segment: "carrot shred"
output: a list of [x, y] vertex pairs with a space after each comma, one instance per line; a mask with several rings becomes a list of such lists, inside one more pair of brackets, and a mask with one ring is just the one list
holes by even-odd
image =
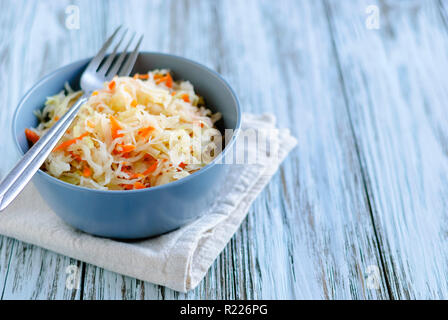
[[171, 94], [171, 96], [175, 96], [176, 95], [176, 91], [173, 91]]
[[25, 130], [25, 134], [27, 139], [34, 144], [35, 143], [40, 139], [40, 136], [38, 134], [31, 130], [27, 128]]
[[83, 176], [86, 177], [90, 177], [92, 174], [92, 170], [86, 165], [85, 167], [84, 165], [83, 172]]
[[129, 152], [133, 151], [136, 147], [137, 146], [131, 145], [123, 145], [122, 148], [124, 152]]
[[183, 100], [188, 103], [189, 101], [190, 103], [189, 95], [187, 94], [183, 94], [182, 97]]
[[146, 188], [146, 186], [140, 182], [136, 182], [134, 185], [134, 189], [142, 189]]
[[143, 175], [147, 176], [148, 175], [156, 170], [158, 166], [158, 161], [156, 160], [148, 169], [143, 172]]
[[133, 175], [133, 173], [130, 168], [130, 167], [125, 166], [127, 167], [122, 167], [121, 171], [131, 176]]
[[150, 135], [151, 132], [155, 130], [155, 128], [151, 126], [150, 126], [143, 128], [139, 130], [138, 129], [138, 133], [141, 137], [146, 138]]
[[145, 176], [143, 174], [139, 173], [137, 173], [133, 174], [130, 178], [131, 179], [140, 178], [144, 178]]
[[154, 75], [154, 79], [156, 80], [156, 84], [159, 84], [164, 82], [167, 87], [172, 88], [173, 84], [173, 80], [169, 72], [165, 75], [160, 75], [158, 74]]
[[131, 144], [127, 145], [123, 144], [117, 144], [114, 151], [117, 153], [127, 153], [132, 151], [137, 147]]
[[117, 139], [115, 138], [124, 136], [125, 135], [121, 133], [120, 135], [118, 132], [120, 130], [122, 130], [122, 128], [119, 123], [117, 119], [113, 116], [111, 114], [110, 118], [111, 126], [111, 135], [113, 139]]
[[150, 77], [149, 76], [148, 74], [137, 74], [139, 73], [135, 74], [133, 78], [135, 79], [139, 79], [146, 80]]
[[132, 100], [131, 105], [130, 103], [131, 107], [136, 107], [138, 104], [136, 100]]
[[172, 88], [173, 84], [173, 80], [169, 72], [168, 74], [167, 72], [166, 79], [165, 83], [167, 87]]
[[66, 141], [62, 143], [58, 146], [53, 149], [53, 151], [56, 151], [65, 149], [71, 145], [77, 142], [77, 141], [82, 139], [90, 133], [86, 132], [84, 134], [80, 135], [80, 136], [70, 140]]
[[98, 95], [99, 92], [97, 91], [93, 91], [91, 95], [94, 96]]
[[108, 86], [110, 90], [114, 90], [116, 86], [116, 83], [113, 79], [109, 84]]
[[82, 158], [78, 155], [71, 151], [68, 151], [68, 152], [72, 157], [73, 159], [78, 161], [82, 161]]
[[151, 155], [147, 153], [146, 153], [143, 158], [145, 162], [146, 161], [156, 161], [156, 159]]
[[180, 169], [181, 168], [183, 169], [188, 165], [182, 162], [179, 164]]
[[122, 185], [125, 190], [132, 190], [133, 189], [133, 185], [131, 184], [124, 184]]
[[55, 122], [59, 120], [60, 119], [59, 116], [55, 116], [54, 119]]
[[149, 78], [149, 75], [147, 74], [142, 74], [144, 75], [136, 73], [133, 77], [135, 79], [141, 79], [145, 80]]
[[87, 126], [91, 128], [95, 128], [95, 124], [88, 120], [87, 119], [86, 125], [87, 123]]

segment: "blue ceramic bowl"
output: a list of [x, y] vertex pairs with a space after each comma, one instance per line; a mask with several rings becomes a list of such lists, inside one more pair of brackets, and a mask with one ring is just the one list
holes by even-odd
[[[33, 178], [33, 182], [42, 196], [55, 213], [71, 226], [88, 233], [100, 236], [121, 239], [137, 239], [159, 235], [173, 230], [195, 219], [219, 197], [217, 191], [226, 175], [227, 167], [217, 162], [232, 145], [236, 137], [234, 135], [221, 154], [211, 163], [188, 177], [168, 184], [147, 189], [127, 191], [100, 191], [72, 185], [59, 180], [40, 170]], [[174, 78], [188, 80], [194, 85], [196, 91], [205, 98], [207, 105], [215, 112], [220, 111], [224, 117], [219, 123], [220, 129], [233, 129], [235, 133], [240, 127], [241, 113], [237, 97], [225, 80], [215, 72], [191, 60], [167, 54], [145, 52], [140, 54], [133, 72], [145, 73], [156, 68], [166, 68], [171, 70]], [[35, 127], [38, 122], [32, 111], [43, 108], [46, 97], [56, 94], [63, 89], [65, 82], [69, 82], [74, 88], [79, 88], [79, 78], [90, 59], [85, 59], [61, 68], [46, 76], [29, 91], [20, 102], [13, 118], [13, 133], [17, 147], [23, 155], [29, 148], [24, 132], [25, 128]]]

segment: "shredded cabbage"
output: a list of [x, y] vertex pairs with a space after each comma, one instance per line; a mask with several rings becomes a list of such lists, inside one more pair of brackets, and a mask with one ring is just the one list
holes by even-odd
[[[221, 116], [218, 112], [214, 114], [206, 108], [202, 97], [196, 94], [191, 83], [187, 81], [173, 81], [168, 70], [155, 70], [147, 74], [130, 77], [116, 77], [110, 82], [105, 84], [103, 89], [93, 92], [89, 99], [81, 108], [77, 117], [43, 165], [43, 169], [51, 175], [69, 183], [95, 189], [106, 190], [125, 190], [146, 188], [161, 185], [184, 178], [198, 170], [214, 159], [219, 153], [222, 140], [221, 133], [214, 126]], [[40, 123], [30, 134], [41, 136], [59, 119], [64, 115], [82, 93], [80, 90], [76, 92], [66, 85], [66, 90], [48, 98], [42, 111], [36, 114]]]

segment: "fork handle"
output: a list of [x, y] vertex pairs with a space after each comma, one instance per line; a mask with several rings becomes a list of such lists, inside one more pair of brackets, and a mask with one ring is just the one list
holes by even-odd
[[87, 100], [87, 95], [83, 94], [76, 102], [66, 113], [63, 117], [56, 122], [29, 150], [7, 175], [0, 184], [0, 211], [4, 210], [17, 196], [23, 189], [41, 166], [75, 118], [80, 108]]

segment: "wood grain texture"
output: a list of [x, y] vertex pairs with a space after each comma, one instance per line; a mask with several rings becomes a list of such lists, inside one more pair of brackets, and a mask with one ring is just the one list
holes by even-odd
[[[246, 112], [272, 112], [277, 116], [279, 127], [289, 127], [300, 143], [251, 207], [247, 218], [196, 289], [184, 294], [121, 275], [7, 238], [0, 238], [0, 292], [3, 299], [322, 299], [448, 298], [446, 237], [447, 143], [445, 102], [448, 94], [443, 77], [448, 69], [447, 57], [448, 7], [441, 1], [406, 1], [407, 5], [397, 9], [395, 1], [234, 0], [164, 1], [21, 1], [3, 0], [0, 15], [0, 82], [9, 84], [0, 88], [0, 155], [0, 177], [12, 166], [16, 159], [9, 126], [13, 111], [23, 93], [44, 74], [71, 61], [93, 55], [113, 29], [120, 24], [145, 35], [141, 50], [168, 52], [191, 58], [220, 72], [234, 88]], [[65, 26], [65, 9], [70, 3], [80, 7], [80, 30], [68, 30]], [[78, 290], [66, 289], [66, 267], [75, 264], [82, 272], [82, 287]], [[366, 6], [376, 4], [380, 10], [381, 26], [380, 30], [368, 30], [365, 25]]]
[[[10, 124], [13, 112], [21, 96], [40, 78], [45, 74], [61, 65], [65, 64], [84, 55], [77, 56], [69, 47], [75, 47], [65, 33], [61, 19], [64, 13], [64, 3], [60, 2], [61, 8], [56, 2], [50, 1], [37, 3], [6, 1], [2, 3], [2, 11], [8, 14], [0, 14], [1, 33], [0, 40], [0, 79], [3, 84], [0, 95], [1, 109], [0, 123], [2, 130], [0, 149], [2, 156], [0, 160], [0, 174], [4, 174], [18, 159], [12, 141]], [[80, 290], [69, 291], [65, 290], [66, 267], [71, 264], [80, 265], [80, 263], [42, 249], [9, 239], [3, 238], [1, 243], [10, 248], [9, 255], [0, 261], [0, 275], [7, 274], [6, 279], [1, 279], [1, 290], [3, 299], [73, 299], [79, 297]], [[5, 272], [3, 268], [8, 268]]]
[[313, 1], [289, 2], [253, 1], [242, 8], [243, 4], [230, 4], [219, 11], [228, 14], [222, 21], [223, 43], [232, 43], [227, 50], [232, 62], [231, 69], [221, 71], [230, 77], [237, 88], [244, 88], [239, 91], [245, 109], [255, 112], [272, 112], [277, 115], [280, 127], [289, 127], [298, 138], [299, 144], [263, 194], [254, 204], [249, 219], [253, 218], [255, 265], [258, 269], [257, 285], [264, 298], [373, 298], [388, 297], [384, 287], [377, 291], [365, 288], [365, 273], [368, 265], [379, 265], [374, 235], [361, 182], [360, 171], [338, 78], [332, 67], [335, 63], [331, 48], [328, 27], [321, 3]]
[[67, 257], [56, 254], [47, 250], [17, 241], [12, 252], [9, 266], [8, 275], [4, 284], [2, 299], [79, 299], [81, 289], [66, 287], [67, 275], [67, 267], [74, 266], [81, 270], [81, 262], [76, 261]]
[[11, 253], [16, 242], [15, 240], [9, 238], [3, 237], [1, 237], [0, 240], [0, 289], [1, 287], [0, 296], [0, 300], [3, 295], [3, 291], [5, 282], [8, 276], [9, 266], [11, 258]]
[[[342, 78], [366, 180], [376, 229], [378, 234], [386, 273], [394, 298], [446, 298], [448, 294], [448, 267], [447, 224], [446, 215], [448, 211], [446, 196], [448, 191], [447, 124], [446, 101], [448, 86], [445, 80], [448, 65], [446, 55], [448, 47], [447, 30], [440, 13], [438, 1], [413, 1], [404, 6], [392, 1], [359, 1], [356, 7], [350, 6], [350, 15], [347, 2], [328, 1], [328, 9]], [[381, 13], [381, 25], [379, 30], [368, 30], [364, 24], [366, 16], [364, 10], [369, 4], [377, 4]]]
[[[243, 3], [239, 1], [226, 2], [195, 1], [191, 2], [173, 2], [155, 13], [148, 11], [150, 21], [157, 14], [168, 18], [170, 30], [169, 52], [195, 59], [217, 70], [234, 85], [245, 111], [260, 112], [275, 112], [282, 126], [290, 127], [299, 138], [300, 145], [271, 184], [255, 203], [245, 223], [213, 266], [211, 271], [197, 289], [185, 296], [166, 289], [127, 278], [90, 266], [86, 269], [85, 298], [160, 298], [164, 299], [203, 298], [386, 298], [387, 292], [385, 283], [381, 278], [379, 290], [370, 290], [365, 287], [366, 273], [370, 264], [381, 268], [373, 229], [371, 223], [352, 134], [337, 74], [330, 67], [335, 64], [327, 23], [322, 6], [311, 1], [303, 2], [299, 6], [292, 2], [283, 2], [278, 5], [268, 2], [249, 1]], [[297, 42], [296, 30], [301, 30], [303, 40]], [[329, 79], [320, 84], [322, 78]], [[313, 126], [310, 122], [322, 124]], [[121, 18], [128, 19], [125, 13]]]

